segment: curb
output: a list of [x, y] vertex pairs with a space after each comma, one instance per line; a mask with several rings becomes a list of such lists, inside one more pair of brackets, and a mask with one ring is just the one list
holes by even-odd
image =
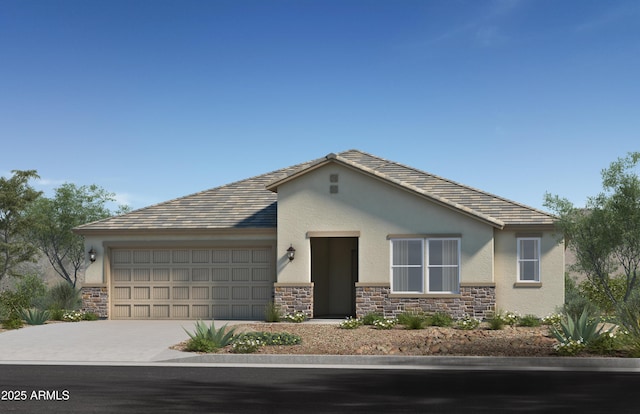
[[562, 370], [585, 371], [613, 371], [640, 372], [640, 358], [605, 358], [597, 357], [591, 358], [569, 357], [488, 357], [466, 356], [363, 356], [341, 355], [280, 355], [230, 354], [209, 354], [161, 361], [165, 363], [188, 364], [241, 365], [291, 367], [303, 367], [307, 368], [311, 366], [320, 368], [337, 367], [370, 369], [375, 368], [384, 369], [397, 368], [401, 369], [466, 370], [538, 370], [547, 371]]

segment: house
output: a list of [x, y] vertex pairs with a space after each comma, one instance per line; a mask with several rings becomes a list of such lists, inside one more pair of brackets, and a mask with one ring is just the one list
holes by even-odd
[[554, 215], [391, 161], [354, 149], [297, 165], [78, 227], [75, 231], [85, 237], [86, 250], [95, 252], [87, 269], [82, 289], [84, 308], [112, 319], [212, 318], [221, 319], [262, 319], [265, 305], [272, 300], [286, 312], [302, 311], [309, 317], [340, 317], [377, 312], [392, 316], [409, 309], [420, 308], [428, 312], [445, 311], [456, 317], [466, 314], [481, 318], [498, 309], [543, 316], [554, 311], [564, 301], [564, 248], [554, 228]]

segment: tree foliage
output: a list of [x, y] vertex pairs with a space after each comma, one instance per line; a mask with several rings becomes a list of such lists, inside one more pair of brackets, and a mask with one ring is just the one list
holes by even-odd
[[[77, 186], [70, 183], [66, 183], [56, 189], [54, 198], [41, 198], [34, 203], [30, 211], [33, 224], [31, 231], [31, 236], [38, 248], [48, 259], [53, 268], [66, 282], [75, 288], [78, 278], [78, 274], [85, 262], [84, 242], [83, 237], [73, 233], [72, 229], [80, 225], [112, 216], [113, 214], [107, 207], [107, 203], [114, 201], [114, 195], [95, 185], [87, 186]], [[128, 207], [121, 207], [119, 211], [126, 211]]]
[[[600, 289], [614, 307], [631, 299], [639, 284], [640, 252], [640, 179], [634, 170], [640, 160], [640, 153], [634, 152], [614, 162], [602, 172], [603, 193], [589, 199], [585, 208], [577, 208], [566, 199], [546, 194], [545, 199], [545, 206], [556, 212], [559, 217], [558, 225], [564, 234], [567, 246], [575, 252], [576, 258], [575, 270], [585, 273], [595, 289]], [[616, 282], [618, 278], [623, 286]]]
[[39, 178], [35, 170], [13, 170], [11, 178], [0, 177], [0, 281], [6, 276], [19, 276], [17, 265], [26, 262], [33, 262], [37, 253], [36, 249], [25, 236], [31, 225], [31, 219], [27, 212], [31, 204], [39, 198], [41, 194], [29, 185], [29, 180]]

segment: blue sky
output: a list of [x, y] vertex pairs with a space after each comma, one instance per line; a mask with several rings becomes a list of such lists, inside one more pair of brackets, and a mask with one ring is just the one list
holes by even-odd
[[36, 169], [43, 180], [32, 184], [48, 194], [61, 183], [96, 184], [116, 194], [120, 202], [139, 208], [355, 147], [540, 209], [545, 191], [560, 195], [579, 205], [601, 190], [600, 171], [616, 159], [640, 147], [640, 3], [636, 0], [426, 0], [422, 1], [330, 0], [187, 1], [183, 0], [1, 0], [0, 15], [0, 174], [7, 176], [15, 169]]

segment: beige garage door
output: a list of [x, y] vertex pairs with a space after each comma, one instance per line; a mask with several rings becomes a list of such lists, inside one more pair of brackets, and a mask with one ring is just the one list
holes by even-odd
[[113, 249], [111, 264], [111, 318], [119, 319], [263, 319], [265, 306], [271, 299], [275, 272], [272, 268], [272, 251], [270, 247], [254, 248], [235, 248], [153, 249]]

